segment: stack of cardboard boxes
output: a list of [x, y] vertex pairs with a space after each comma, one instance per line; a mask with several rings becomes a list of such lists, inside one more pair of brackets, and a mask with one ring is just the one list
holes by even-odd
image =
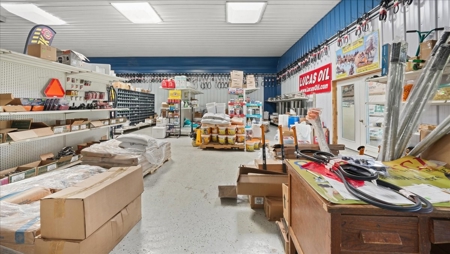
[[78, 184], [50, 195], [42, 199], [40, 209], [41, 227], [40, 234], [35, 240], [35, 254], [62, 253], [70, 254], [87, 253], [105, 254], [110, 252], [115, 246], [132, 228], [141, 218], [141, 194], [144, 190], [141, 166], [125, 168], [113, 168], [103, 173], [93, 176]]
[[256, 79], [254, 75], [246, 75], [246, 81], [244, 85], [244, 75], [243, 71], [240, 71], [234, 70], [230, 72], [230, 83], [229, 87], [232, 88], [245, 88], [249, 89], [256, 88]]

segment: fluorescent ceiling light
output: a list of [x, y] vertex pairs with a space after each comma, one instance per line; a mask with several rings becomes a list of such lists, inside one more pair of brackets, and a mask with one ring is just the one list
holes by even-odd
[[261, 19], [267, 4], [266, 2], [226, 2], [226, 10], [227, 22], [231, 23], [244, 24], [252, 24], [260, 22]]
[[143, 24], [154, 23], [158, 23], [162, 22], [162, 20], [150, 4], [146, 2], [116, 3], [112, 2], [111, 4], [128, 19], [134, 23]]
[[1, 3], [1, 7], [2, 7], [9, 12], [20, 17], [37, 24], [48, 25], [61, 25], [66, 24], [66, 22], [41, 9], [35, 5], [26, 3], [27, 4], [5, 3]]

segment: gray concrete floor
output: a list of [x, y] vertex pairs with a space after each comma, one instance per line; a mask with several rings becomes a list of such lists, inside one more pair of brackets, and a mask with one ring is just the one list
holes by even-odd
[[[258, 153], [233, 151], [207, 150], [202, 150], [192, 147], [191, 140], [187, 137], [166, 139], [171, 142], [172, 159], [157, 170], [155, 174], [149, 175], [144, 178], [145, 191], [142, 195], [142, 219], [115, 248], [111, 253], [115, 254], [148, 253], [240, 253], [245, 254], [284, 253], [284, 249], [275, 223], [267, 221], [263, 210], [251, 210], [247, 197], [241, 197], [237, 200], [227, 200], [221, 201], [218, 197], [218, 185], [225, 184], [235, 184], [239, 165], [248, 163], [258, 157]], [[151, 135], [151, 128], [147, 128], [134, 133], [139, 133]], [[267, 138], [272, 138], [276, 132], [276, 128], [272, 127]]]

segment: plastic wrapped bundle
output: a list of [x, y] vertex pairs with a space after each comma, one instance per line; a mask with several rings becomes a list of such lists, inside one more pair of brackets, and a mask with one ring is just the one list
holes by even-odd
[[308, 110], [308, 112], [306, 118], [312, 125], [314, 129], [317, 136], [318, 141], [321, 152], [322, 151], [330, 153], [331, 152], [327, 143], [323, 129], [321, 119], [320, 120], [321, 109], [317, 108], [312, 108]]
[[35, 187], [42, 187], [59, 190], [67, 188], [76, 184], [94, 175], [105, 172], [107, 169], [96, 166], [84, 165], [79, 165], [61, 170], [57, 170], [49, 172], [45, 174], [30, 178], [15, 183], [7, 184], [9, 185], [0, 186], [0, 192], [2, 198], [13, 193], [21, 192], [29, 189]]
[[445, 135], [450, 132], [450, 115], [440, 124], [428, 135], [417, 145], [414, 148], [409, 154], [409, 155], [414, 156], [418, 156]]
[[398, 130], [397, 141], [395, 149], [396, 155], [394, 159], [401, 157], [413, 133], [416, 129], [423, 114], [426, 106], [429, 100], [432, 99], [436, 92], [442, 78], [444, 68], [448, 63], [450, 59], [450, 45], [447, 44], [450, 40], [450, 32], [445, 32], [438, 43], [433, 50], [429, 60], [426, 65], [426, 70], [423, 71], [419, 80], [412, 90], [411, 95], [407, 102], [401, 118], [402, 119], [400, 127]]
[[395, 153], [395, 148], [398, 124], [400, 113], [401, 98], [399, 96], [402, 92], [402, 88], [404, 81], [404, 77], [407, 47], [407, 42], [399, 42], [397, 43], [393, 43], [391, 52], [387, 90], [387, 102], [385, 110], [385, 116], [383, 126], [383, 136], [381, 154], [380, 159], [383, 161], [388, 161], [393, 160]]

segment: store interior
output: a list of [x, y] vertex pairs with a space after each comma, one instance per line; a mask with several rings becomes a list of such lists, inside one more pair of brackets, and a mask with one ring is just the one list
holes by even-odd
[[450, 46], [450, 0], [306, 0], [224, 1], [220, 0], [148, 1], [1, 0], [0, 5], [0, 253], [10, 254], [193, 253], [287, 253], [291, 254], [342, 253], [450, 253]]

